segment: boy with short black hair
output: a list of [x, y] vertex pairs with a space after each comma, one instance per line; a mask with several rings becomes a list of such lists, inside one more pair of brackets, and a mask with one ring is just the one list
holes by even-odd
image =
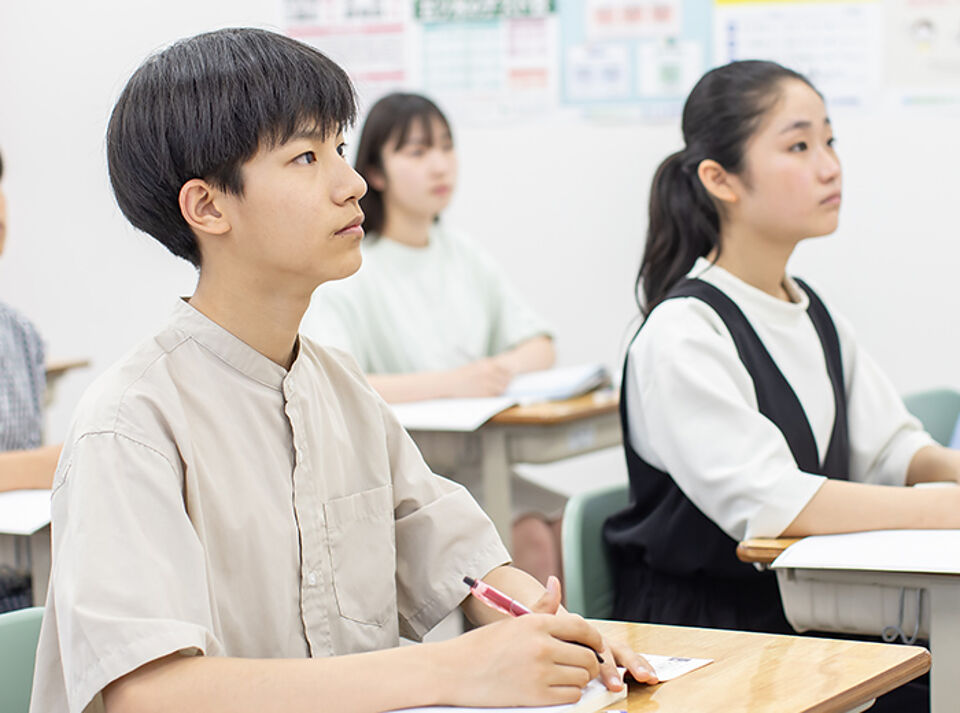
[[[79, 407], [53, 487], [53, 572], [40, 641], [31, 711], [110, 711], [377, 711], [436, 703], [475, 705], [550, 704], [573, 700], [597, 672], [615, 689], [614, 654], [640, 678], [648, 676], [642, 660], [626, 650], [612, 651], [591, 625], [560, 610], [556, 581], [545, 590], [529, 576], [504, 564], [509, 558], [485, 515], [463, 488], [430, 473], [409, 437], [349, 357], [297, 337], [298, 324], [318, 283], [351, 275], [360, 265], [362, 181], [342, 158], [342, 131], [355, 117], [353, 89], [342, 70], [322, 55], [290, 38], [259, 30], [235, 28], [180, 41], [144, 63], [121, 94], [107, 129], [110, 176], [120, 207], [131, 222], [201, 268], [195, 295], [178, 303], [168, 326], [97, 380]], [[494, 623], [447, 642], [395, 649], [400, 634], [417, 639], [459, 604], [477, 624], [501, 617], [464, 596], [463, 575], [480, 576], [543, 613]], [[604, 652], [602, 668], [588, 650], [568, 642], [581, 642]]]

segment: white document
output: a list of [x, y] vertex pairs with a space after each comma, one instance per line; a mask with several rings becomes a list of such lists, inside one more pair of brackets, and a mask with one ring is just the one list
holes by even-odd
[[684, 657], [649, 654], [641, 654], [653, 667], [660, 682], [671, 680], [696, 669], [712, 663], [713, 659], [701, 659]]
[[0, 493], [0, 533], [4, 534], [25, 535], [30, 535], [39, 530], [50, 523], [51, 515], [50, 500], [51, 490], [17, 490]]
[[584, 689], [580, 699], [577, 703], [553, 706], [537, 707], [476, 708], [470, 707], [439, 706], [404, 709], [402, 713], [464, 713], [470, 711], [477, 713], [594, 713], [603, 708], [626, 698], [627, 692], [627, 686], [616, 692], [608, 691], [603, 683], [598, 679], [594, 679]]
[[857, 533], [806, 537], [785, 550], [772, 564], [774, 569], [787, 568], [955, 574], [960, 574], [960, 530], [890, 530]]
[[402, 426], [408, 430], [473, 432], [495, 415], [517, 403], [517, 398], [506, 397], [447, 399], [441, 399], [413, 402], [393, 405], [393, 409]]
[[[489, 713], [592, 713], [626, 698], [627, 692], [626, 686], [620, 691], [611, 693], [599, 679], [595, 679], [585, 688], [578, 703], [554, 706], [538, 707], [478, 708], [443, 706], [404, 709], [403, 713], [464, 713], [470, 711]], [[669, 680], [711, 663], [713, 659], [700, 659], [650, 654], [640, 654], [653, 666], [660, 682]], [[625, 668], [619, 667], [620, 675], [624, 676]]]
[[600, 364], [586, 364], [531, 372], [520, 374], [513, 378], [504, 395], [512, 397], [523, 403], [531, 403], [566, 399], [581, 395], [609, 382], [609, 376], [605, 367]]

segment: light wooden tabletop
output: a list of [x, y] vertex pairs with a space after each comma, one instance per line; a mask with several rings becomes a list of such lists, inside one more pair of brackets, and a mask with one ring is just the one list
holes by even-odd
[[737, 557], [744, 562], [751, 563], [770, 564], [788, 547], [803, 538], [756, 538], [740, 542], [737, 547]]
[[600, 390], [567, 400], [515, 406], [494, 416], [489, 423], [503, 425], [544, 425], [561, 423], [617, 411], [620, 396], [613, 390]]
[[626, 642], [633, 650], [655, 654], [715, 659], [713, 663], [673, 680], [654, 686], [631, 683], [627, 700], [611, 705], [606, 710], [626, 710], [630, 713], [695, 713], [748, 711], [752, 713], [826, 713], [848, 711], [925, 673], [930, 667], [930, 653], [922, 647], [679, 627], [613, 622], [596, 622], [603, 635]]

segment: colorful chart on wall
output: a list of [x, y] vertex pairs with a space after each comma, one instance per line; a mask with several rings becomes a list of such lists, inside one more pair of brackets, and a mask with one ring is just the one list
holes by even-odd
[[712, 0], [584, 0], [564, 4], [561, 13], [561, 55], [559, 59], [563, 74], [562, 101], [564, 105], [580, 107], [585, 113], [600, 116], [638, 117], [642, 119], [673, 118], [679, 115], [683, 100], [696, 81], [709, 66], [712, 26]]
[[317, 47], [346, 67], [357, 85], [363, 107], [390, 90], [419, 90], [437, 99], [459, 123], [487, 124], [524, 119], [536, 121], [567, 115], [611, 121], [675, 121], [690, 88], [706, 69], [737, 59], [758, 58], [776, 60], [806, 74], [826, 96], [832, 109], [867, 111], [880, 106], [960, 108], [960, 0], [281, 0], [286, 32]]

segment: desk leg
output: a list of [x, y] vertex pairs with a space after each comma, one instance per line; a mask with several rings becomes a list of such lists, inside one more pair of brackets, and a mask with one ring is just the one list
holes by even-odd
[[483, 492], [483, 505], [486, 512], [493, 522], [508, 550], [512, 548], [511, 535], [512, 514], [511, 481], [512, 476], [507, 451], [506, 433], [503, 429], [492, 427], [481, 430], [482, 440], [481, 471]]
[[30, 567], [32, 584], [33, 606], [44, 606], [48, 588], [51, 569], [51, 533], [50, 526], [49, 524], [29, 537]]
[[960, 677], [958, 677], [957, 664], [960, 659], [960, 588], [942, 584], [927, 587], [930, 605], [931, 691], [931, 713], [950, 713], [957, 710], [957, 702], [960, 698]]

